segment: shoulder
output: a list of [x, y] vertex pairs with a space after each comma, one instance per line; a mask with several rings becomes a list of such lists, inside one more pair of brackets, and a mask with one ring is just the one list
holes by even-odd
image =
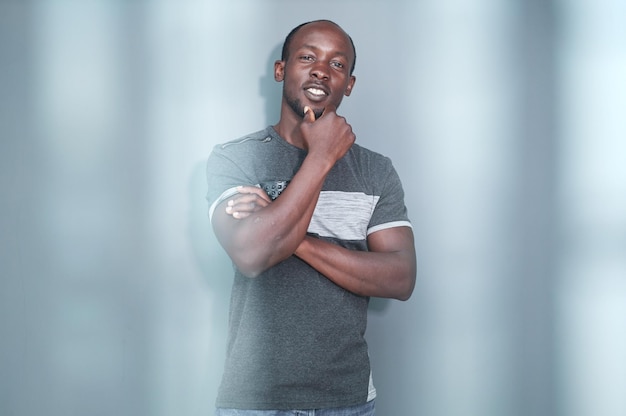
[[371, 169], [392, 169], [392, 162], [390, 158], [382, 154], [355, 143], [350, 150], [349, 153], [353, 162], [357, 163], [361, 166]]
[[214, 151], [218, 152], [222, 151], [226, 151], [231, 148], [235, 148], [240, 149], [253, 145], [257, 144], [270, 142], [272, 138], [268, 129], [270, 128], [266, 128], [240, 137], [236, 139], [225, 142], [218, 144], [214, 147]]

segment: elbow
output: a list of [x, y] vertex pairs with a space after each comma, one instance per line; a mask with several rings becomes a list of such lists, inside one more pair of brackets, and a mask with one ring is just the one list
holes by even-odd
[[250, 278], [256, 278], [275, 265], [284, 260], [290, 256], [269, 256], [262, 253], [253, 254], [248, 252], [247, 255], [233, 256], [231, 258], [238, 271], [243, 275]]
[[226, 250], [237, 271], [245, 277], [256, 278], [271, 267], [271, 254], [262, 249], [264, 245], [238, 244], [231, 246]]
[[397, 292], [395, 298], [401, 301], [407, 301], [411, 296], [414, 290], [416, 281], [416, 270], [412, 269], [401, 279], [397, 288]]
[[394, 298], [401, 301], [407, 301], [411, 296], [414, 290], [416, 282], [417, 266], [417, 261], [414, 249], [404, 252], [409, 255], [404, 256], [403, 261], [397, 262], [400, 267], [396, 270], [398, 276], [395, 287]]
[[236, 266], [238, 271], [244, 276], [252, 279], [256, 278], [264, 271], [255, 269], [254, 270], [250, 269], [245, 269], [238, 266]]
[[413, 284], [409, 285], [405, 285], [400, 289], [395, 297], [396, 299], [401, 301], [405, 301], [409, 300], [413, 292], [414, 288], [414, 281]]
[[286, 247], [280, 239], [275, 239], [271, 242], [252, 243], [252, 239], [246, 238], [242, 238], [244, 242], [230, 247], [227, 251], [237, 270], [243, 275], [250, 278], [256, 278], [272, 267], [288, 258], [293, 252], [290, 247]]
[[396, 297], [396, 299], [404, 302], [409, 300], [412, 294], [412, 289], [411, 291], [407, 291], [400, 294]]
[[240, 273], [246, 277], [251, 278], [256, 278], [270, 267], [264, 267], [261, 262], [255, 261], [249, 258], [242, 258], [232, 259], [235, 266]]

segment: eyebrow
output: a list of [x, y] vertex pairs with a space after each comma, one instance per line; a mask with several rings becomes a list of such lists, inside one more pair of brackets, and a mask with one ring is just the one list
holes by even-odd
[[[303, 44], [299, 49], [306, 48], [314, 50], [320, 50], [320, 48], [316, 46], [307, 44]], [[334, 54], [342, 57], [349, 61], [350, 58], [348, 54], [344, 52], [339, 51]]]

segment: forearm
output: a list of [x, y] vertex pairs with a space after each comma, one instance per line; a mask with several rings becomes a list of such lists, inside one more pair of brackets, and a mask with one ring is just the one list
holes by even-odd
[[414, 289], [416, 269], [414, 251], [403, 249], [382, 252], [350, 250], [319, 239], [307, 236], [298, 247], [295, 254], [337, 285], [357, 295], [400, 299], [398, 300], [407, 300]]

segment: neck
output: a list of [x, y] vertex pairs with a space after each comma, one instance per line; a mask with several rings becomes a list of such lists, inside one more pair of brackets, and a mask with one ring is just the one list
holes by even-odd
[[302, 121], [302, 118], [297, 116], [290, 108], [285, 109], [284, 106], [281, 110], [281, 114], [279, 122], [274, 127], [277, 133], [287, 142], [299, 148], [306, 149], [305, 143], [301, 134], [299, 126]]

